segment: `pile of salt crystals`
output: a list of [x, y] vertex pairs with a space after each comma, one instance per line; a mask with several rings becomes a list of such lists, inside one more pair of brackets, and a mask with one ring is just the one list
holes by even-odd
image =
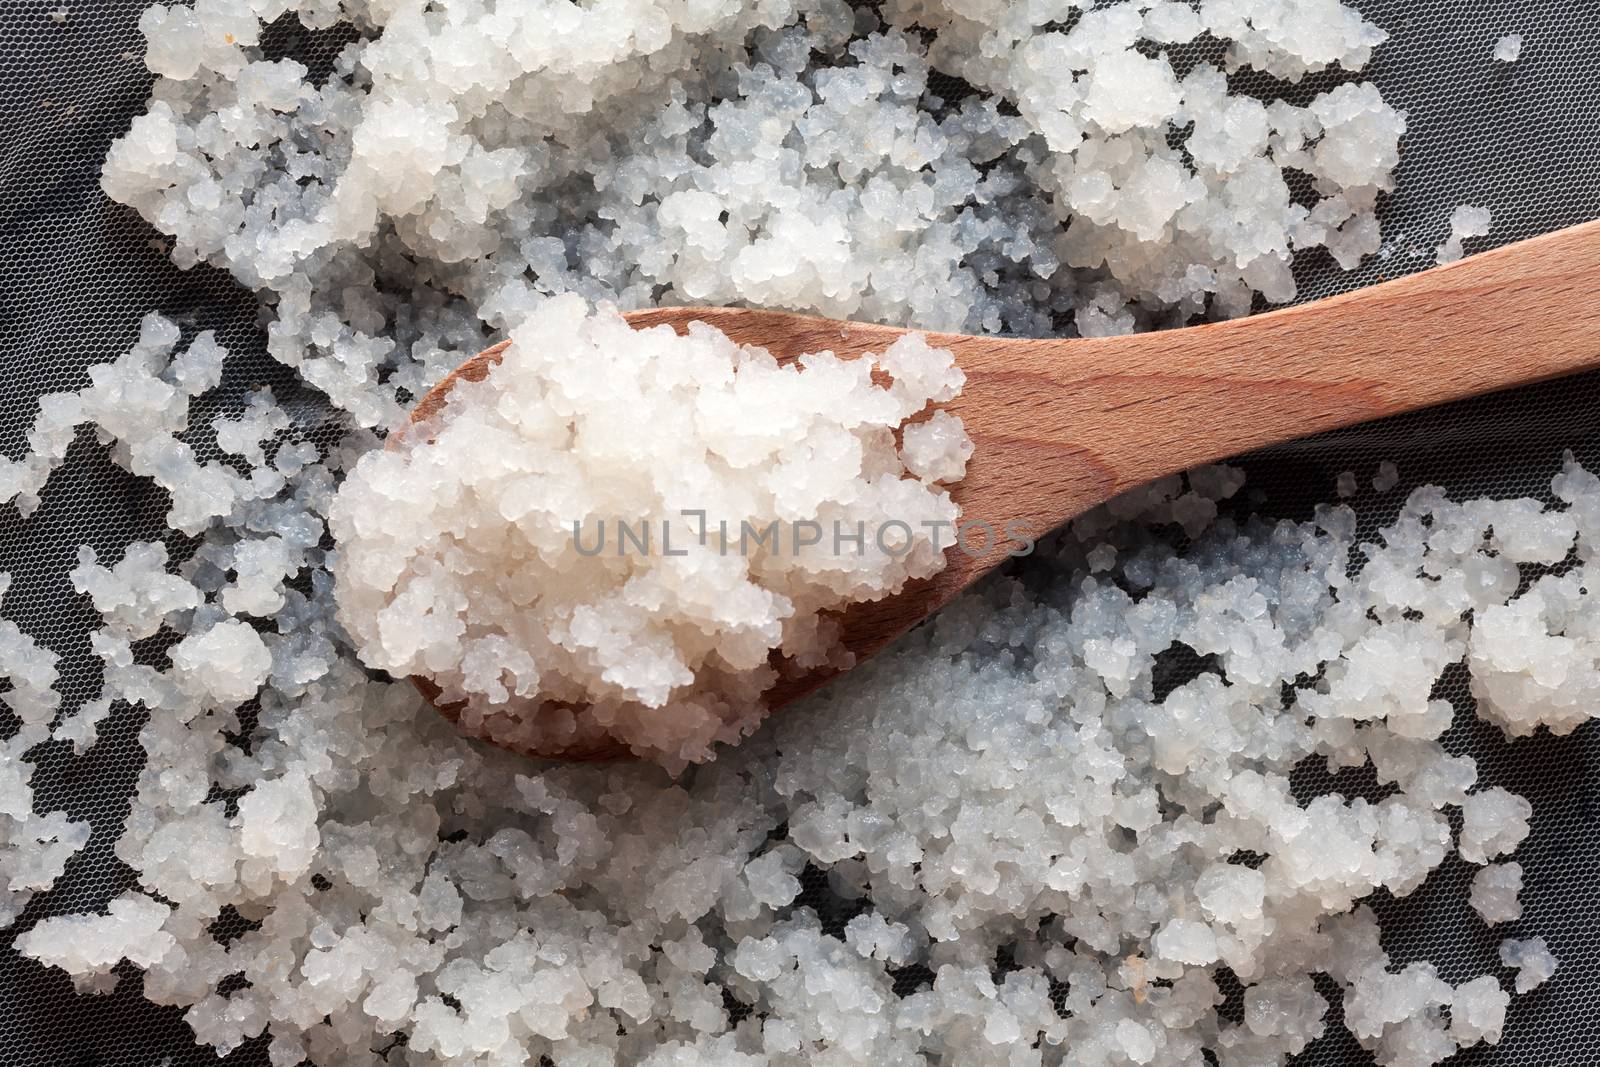
[[[1293, 297], [1292, 256], [1324, 247], [1347, 269], [1380, 247], [1376, 199], [1392, 186], [1404, 120], [1369, 82], [1349, 81], [1298, 105], [1229, 91], [1229, 75], [1250, 68], [1290, 82], [1335, 67], [1358, 72], [1387, 34], [1336, 0], [1046, 2], [903, 0], [853, 7], [840, 0], [726, 0], [492, 4], [482, 0], [201, 0], [192, 7], [154, 5], [140, 17], [156, 82], [149, 108], [110, 149], [102, 186], [169, 236], [179, 265], [211, 261], [269, 299], [271, 351], [366, 426], [402, 424], [404, 406], [547, 294], [569, 291], [622, 306], [749, 303], [938, 330], [1051, 334], [1062, 320], [1089, 334], [1116, 333]], [[262, 51], [260, 22], [290, 11], [318, 28], [345, 18], [357, 32], [326, 75]], [[935, 95], [935, 74], [957, 75], [981, 92], [946, 102]], [[1311, 179], [1303, 195], [1290, 195], [1289, 172]], [[1193, 63], [1197, 44], [1218, 59]]]
[[[9, 690], [0, 695], [0, 702], [19, 726], [0, 746], [0, 930], [13, 924], [36, 892], [50, 888], [63, 872], [69, 859], [87, 843], [90, 831], [89, 823], [70, 820], [64, 812], [35, 813], [31, 783], [34, 766], [24, 758], [29, 751], [50, 737], [50, 727], [61, 705], [60, 695], [53, 688], [58, 679], [57, 654], [42, 647], [10, 621], [0, 617], [0, 678], [10, 682]], [[0, 571], [0, 605], [11, 587], [11, 575]]]
[[[412, 1064], [473, 1065], [551, 1059], [686, 1064], [1082, 1061], [1185, 1065], [1210, 1048], [1221, 1065], [1280, 1063], [1326, 1030], [1318, 973], [1343, 987], [1345, 1024], [1383, 1065], [1435, 1064], [1460, 1047], [1499, 1040], [1510, 995], [1491, 974], [1452, 987], [1427, 963], [1394, 964], [1362, 899], [1380, 887], [1408, 895], [1454, 850], [1478, 865], [1507, 857], [1531, 830], [1528, 802], [1478, 780], [1474, 764], [1438, 743], [1455, 712], [1431, 690], [1449, 664], [1466, 661], [1480, 712], [1514, 736], [1586, 722], [1600, 687], [1600, 480], [1570, 462], [1551, 484], [1557, 507], [1525, 501], [1451, 503], [1438, 489], [1417, 490], [1349, 576], [1357, 519], [1348, 506], [1322, 507], [1313, 522], [1239, 523], [1217, 515], [1242, 478], [1220, 467], [1164, 480], [1082, 518], [1040, 552], [1033, 575], [989, 580], [886, 654], [678, 781], [650, 765], [540, 766], [464, 739], [403, 684], [370, 679], [333, 626], [333, 587], [312, 531], [331, 501], [324, 467], [301, 467], [269, 516], [296, 536], [311, 595], [291, 589], [264, 633], [220, 607], [246, 578], [226, 562], [279, 533], [213, 527], [194, 562], [174, 569], [156, 547], [136, 546], [109, 568], [88, 555], [73, 577], [107, 621], [94, 640], [107, 662], [107, 695], [151, 709], [138, 740], [149, 756], [116, 852], [138, 879], [102, 913], [45, 917], [20, 931], [18, 950], [68, 972], [85, 992], [112, 988], [120, 959], [145, 969], [144, 996], [184, 1007], [199, 1040], [225, 1052], [260, 1036], [274, 1063], [375, 1063], [399, 1034]], [[1308, 758], [1337, 767], [1370, 764], [1393, 792], [1379, 801], [1292, 794], [1290, 772]], [[1506, 941], [1502, 955], [1524, 993], [1556, 973], [1555, 958], [1535, 939]], [[1177, 643], [1218, 665], [1156, 698], [1157, 656]], [[42, 655], [13, 640], [4, 669], [25, 678], [33, 706], [52, 702]], [[165, 668], [135, 661], [129, 641], [164, 627], [182, 634]], [[1517, 886], [1498, 869], [1473, 894], [1489, 920], [1511, 909]], [[1245, 986], [1242, 1023], [1222, 1016], [1221, 966]], [[145, 351], [150, 392], [184, 361]], [[253, 695], [261, 708], [244, 746], [239, 705]], [[215, 920], [236, 912], [252, 924], [223, 941]], [[175, 415], [123, 429], [161, 439]], [[143, 449], [139, 437], [112, 448], [124, 464]], [[826, 874], [801, 902], [802, 873]], [[1522, 588], [1520, 566], [1550, 571]]]
[[885, 596], [941, 569], [960, 508], [937, 483], [960, 481], [972, 448], [959, 419], [941, 411], [897, 430], [931, 404], [953, 399], [964, 380], [951, 355], [913, 333], [858, 361], [819, 352], [783, 366], [762, 349], [742, 348], [703, 323], [679, 337], [669, 325], [636, 332], [614, 310], [592, 315], [578, 296], [550, 299], [512, 333], [510, 346], [485, 380], [455, 385], [439, 415], [389, 448], [367, 453], [344, 480], [329, 516], [340, 621], [364, 663], [397, 676], [426, 675], [469, 733], [526, 752], [594, 748], [608, 737], [671, 767], [711, 759], [714, 744], [740, 740], [766, 715], [761, 695], [777, 681], [773, 651], [802, 669], [850, 663], [826, 611]]
[[[339, 627], [322, 538], [337, 476], [377, 442], [358, 433], [324, 456], [267, 394], [212, 430], [238, 463], [210, 462], [188, 442], [187, 401], [211, 385], [224, 353], [205, 335], [175, 356], [176, 328], [152, 318], [138, 344], [80, 391], [45, 398], [24, 458], [0, 464], [0, 495], [29, 510], [79, 423], [93, 420], [116, 460], [171, 492], [170, 523], [201, 541], [181, 564], [143, 543], [104, 563], [86, 551], [72, 579], [100, 613], [106, 692], [55, 724], [60, 743], [87, 749], [112, 707], [143, 706], [146, 766], [116, 849], [138, 884], [98, 913], [22, 919], [18, 948], [103, 991], [121, 958], [145, 969], [144, 996], [183, 1007], [200, 1041], [227, 1051], [259, 1037], [274, 1064], [377, 1064], [390, 1046], [410, 1064], [862, 1062], [1192, 1064], [1206, 1048], [1226, 1067], [1280, 1062], [1327, 1026], [1312, 975], [1326, 972], [1345, 990], [1345, 1022], [1384, 1065], [1436, 1063], [1460, 1045], [1498, 1041], [1508, 997], [1493, 975], [1452, 987], [1425, 964], [1389, 961], [1364, 895], [1414, 890], [1453, 846], [1446, 811], [1462, 808], [1461, 853], [1473, 862], [1500, 861], [1529, 831], [1528, 807], [1438, 745], [1452, 710], [1428, 694], [1443, 667], [1465, 657], [1480, 711], [1512, 735], [1576, 728], [1597, 704], [1600, 481], [1570, 465], [1553, 483], [1560, 507], [1415, 495], [1349, 578], [1355, 523], [1343, 507], [1277, 527], [1214, 518], [1238, 478], [1217, 469], [1163, 482], [1080, 520], [1024, 577], [993, 579], [880, 659], [681, 780], [650, 766], [542, 767], [463, 739], [407, 687], [370, 678]], [[1291, 254], [1321, 245], [1347, 265], [1378, 246], [1375, 199], [1390, 183], [1403, 122], [1370, 84], [1346, 84], [1301, 106], [1228, 93], [1225, 73], [1247, 67], [1289, 79], [1334, 65], [1357, 71], [1384, 34], [1337, 0], [1039, 4], [892, 0], [867, 13], [831, 0], [489, 5], [480, 0], [201, 0], [145, 12], [153, 100], [108, 157], [103, 186], [171, 236], [179, 262], [215, 261], [270, 300], [271, 350], [364, 426], [401, 423], [402, 404], [555, 291], [617, 301], [755, 302], [941, 328], [1041, 331], [1066, 314], [1086, 333], [1112, 332], [1292, 294]], [[0, 627], [0, 668], [23, 726], [0, 761], [0, 870], [13, 914], [83, 844], [83, 825], [33, 813], [28, 755], [54, 712], [52, 654]], [[346, 17], [358, 32], [326, 78], [262, 52], [260, 20], [291, 12], [315, 27]], [[1288, 774], [1305, 758], [1372, 766], [1396, 790], [1380, 802], [1291, 795]], [[1156, 656], [1177, 641], [1223, 665], [1155, 699]], [[1502, 946], [1521, 993], [1555, 974], [1555, 958], [1538, 937]], [[1519, 880], [1505, 862], [1480, 878], [1473, 899], [1489, 920], [1512, 912]], [[1227, 58], [1179, 72], [1162, 50], [1205, 35]], [[958, 74], [985, 93], [944, 107], [926, 91], [932, 70]], [[1220, 966], [1245, 985], [1242, 1023], [1221, 1015]], [[133, 647], [164, 628], [183, 638], [165, 659]], [[1286, 168], [1313, 176], [1310, 208], [1288, 196]], [[1550, 564], [1576, 557], [1519, 593], [1518, 567]], [[225, 943], [211, 932], [234, 913], [251, 921]], [[1180, 553], [1162, 531], [1176, 522], [1196, 539]], [[827, 876], [799, 902], [807, 870]]]

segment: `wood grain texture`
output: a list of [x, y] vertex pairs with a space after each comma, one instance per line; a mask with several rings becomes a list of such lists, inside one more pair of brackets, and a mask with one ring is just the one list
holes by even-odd
[[[1600, 223], [1589, 223], [1327, 300], [1224, 323], [1114, 338], [1025, 340], [928, 333], [930, 344], [951, 349], [968, 377], [964, 392], [946, 408], [961, 417], [976, 445], [966, 479], [953, 491], [966, 520], [983, 519], [998, 529], [1022, 520], [1040, 535], [1121, 492], [1167, 474], [1315, 433], [1600, 366]], [[683, 333], [694, 320], [714, 325], [738, 342], [763, 347], [782, 359], [825, 349], [847, 358], [881, 350], [908, 330], [752, 309], [661, 307], [627, 314], [635, 328], [666, 326]], [[885, 601], [853, 606], [844, 614], [845, 640], [859, 660], [872, 655], [1004, 560], [1004, 553], [970, 554], [951, 549], [942, 573]], [[503, 343], [468, 361], [418, 403], [412, 421], [433, 416], [459, 379], [480, 380], [499, 359]], [[769, 697], [774, 708], [818, 687], [827, 676], [788, 677]]]

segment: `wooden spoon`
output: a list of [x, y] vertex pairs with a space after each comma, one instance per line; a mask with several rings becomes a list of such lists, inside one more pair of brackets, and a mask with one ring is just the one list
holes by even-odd
[[[1113, 338], [1023, 340], [928, 333], [929, 344], [951, 349], [966, 375], [965, 391], [945, 408], [961, 417], [976, 446], [964, 481], [953, 490], [966, 522], [983, 519], [998, 531], [1021, 520], [1039, 536], [1124, 491], [1173, 472], [1311, 434], [1600, 366], [1600, 221], [1578, 226], [1326, 300], [1223, 323]], [[667, 324], [682, 334], [694, 320], [712, 324], [740, 344], [761, 346], [782, 359], [827, 349], [845, 358], [882, 350], [909, 330], [752, 309], [689, 307], [641, 310], [625, 316], [636, 329]], [[844, 641], [858, 661], [870, 657], [1006, 559], [1005, 551], [969, 552], [950, 547], [944, 571], [883, 601], [853, 605], [842, 613]], [[414, 423], [436, 414], [457, 381], [482, 379], [499, 360], [504, 342], [467, 361], [422, 398], [411, 415]], [[828, 672], [788, 677], [767, 695], [774, 709], [820, 686]], [[544, 754], [590, 760], [624, 755], [620, 746]], [[431, 700], [440, 692], [425, 679], [417, 682]]]

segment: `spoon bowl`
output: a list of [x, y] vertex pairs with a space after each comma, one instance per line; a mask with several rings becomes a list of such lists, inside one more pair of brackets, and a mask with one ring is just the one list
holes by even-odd
[[[1237, 320], [1159, 332], [1115, 337], [1037, 340], [927, 333], [930, 345], [950, 349], [967, 378], [962, 394], [943, 408], [961, 418], [975, 446], [964, 480], [951, 489], [969, 534], [1013, 530], [1023, 537], [1040, 537], [1099, 503], [1162, 476], [1300, 437], [1600, 366], [1600, 228], [1597, 221], [1336, 297]], [[671, 307], [634, 311], [625, 316], [636, 329], [666, 326], [682, 333], [696, 320], [714, 326], [739, 344], [763, 347], [781, 360], [826, 350], [846, 359], [882, 350], [912, 330], [755, 309]], [[965, 546], [947, 546], [945, 570], [882, 600], [851, 605], [838, 614], [843, 642], [857, 663], [872, 656], [1009, 557], [992, 543], [982, 552], [970, 537]], [[416, 403], [413, 424], [435, 416], [457, 382], [486, 378], [509, 342], [501, 342], [462, 364]], [[766, 697], [771, 711], [825, 684], [838, 670], [783, 673]], [[615, 742], [538, 756], [605, 760], [627, 755]], [[452, 719], [460, 707], [440, 704], [437, 686], [417, 678], [422, 692]]]

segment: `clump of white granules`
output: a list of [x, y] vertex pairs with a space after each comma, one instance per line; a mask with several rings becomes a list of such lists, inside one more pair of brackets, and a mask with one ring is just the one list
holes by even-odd
[[[1027, 1048], [1176, 1067], [1212, 1050], [1219, 1063], [1278, 1063], [1326, 1032], [1326, 1003], [1312, 979], [1325, 973], [1343, 989], [1345, 1023], [1381, 1065], [1436, 1064], [1460, 1047], [1500, 1040], [1509, 995], [1491, 975], [1451, 985], [1430, 964], [1392, 962], [1363, 898], [1380, 887], [1405, 897], [1451, 854], [1450, 808], [1461, 808], [1460, 853], [1477, 864], [1512, 853], [1530, 830], [1528, 805], [1439, 744], [1455, 713], [1431, 692], [1446, 667], [1465, 658], [1472, 675], [1538, 673], [1541, 665], [1476, 647], [1475, 620], [1540, 593], [1521, 586], [1518, 561], [1578, 559], [1571, 593], [1585, 604], [1599, 586], [1600, 484], [1571, 462], [1553, 482], [1562, 508], [1521, 501], [1451, 503], [1439, 489], [1415, 490], [1394, 522], [1361, 547], [1365, 568], [1349, 576], [1358, 523], [1349, 507], [1322, 507], [1313, 522], [1238, 525], [1217, 513], [1242, 480], [1222, 468], [1161, 480], [1077, 521], [1035, 561], [1055, 582], [994, 578], [892, 649], [680, 781], [646, 765], [543, 766], [464, 739], [406, 684], [372, 681], [337, 643], [332, 586], [310, 545], [311, 597], [289, 588], [275, 628], [246, 636], [214, 603], [235, 586], [226, 567], [200, 563], [176, 574], [159, 551], [139, 545], [109, 567], [85, 560], [78, 579], [104, 614], [108, 693], [153, 708], [139, 740], [150, 756], [117, 850], [139, 882], [101, 915], [53, 916], [22, 932], [21, 950], [71, 974], [87, 992], [109, 989], [118, 958], [144, 968], [144, 996], [184, 1007], [199, 1040], [225, 1052], [264, 1034], [273, 1064], [362, 1062], [401, 1035], [413, 1064], [589, 1058], [642, 1063], [1006, 1063]], [[1389, 793], [1379, 802], [1291, 791], [1289, 774], [1306, 761], [1371, 766]], [[1517, 734], [1548, 721], [1565, 730], [1582, 675], [1566, 674], [1529, 702], [1506, 688], [1493, 714]], [[1520, 866], [1508, 861], [1477, 878], [1472, 901], [1493, 922], [1512, 915]], [[186, 634], [162, 669], [127, 663], [126, 640], [156, 624]], [[1555, 974], [1555, 958], [1538, 939], [1504, 946], [1520, 993]], [[1157, 659], [1176, 644], [1216, 664], [1158, 697]], [[234, 707], [253, 686], [257, 644], [269, 654], [258, 715], [247, 728]], [[277, 517], [290, 530], [328, 506], [329, 495], [307, 490]], [[1242, 1023], [1220, 1015], [1222, 966], [1244, 985]], [[226, 906], [253, 922], [224, 944], [211, 931]], [[203, 558], [235, 559], [243, 542], [220, 537], [202, 547]], [[1560, 635], [1599, 655], [1600, 637], [1583, 630]], [[1163, 532], [1182, 525], [1193, 540], [1180, 552]], [[826, 875], [801, 898], [807, 869]]]
[[1523, 886], [1523, 873], [1520, 863], [1492, 863], [1480, 869], [1474, 877], [1469, 898], [1470, 905], [1490, 925], [1518, 920], [1521, 916], [1522, 906], [1518, 896]]
[[666, 325], [635, 332], [617, 312], [590, 314], [578, 297], [550, 299], [512, 332], [510, 348], [484, 381], [456, 384], [439, 416], [389, 449], [369, 452], [345, 480], [331, 512], [340, 621], [368, 666], [433, 680], [469, 732], [526, 751], [562, 751], [606, 736], [671, 765], [711, 758], [713, 743], [740, 739], [765, 715], [761, 694], [777, 681], [773, 652], [807, 669], [838, 659], [836, 627], [822, 614], [852, 602], [880, 599], [938, 571], [960, 509], [936, 480], [959, 481], [972, 445], [950, 414], [906, 428], [908, 456], [897, 450], [896, 432], [905, 421], [957, 395], [964, 379], [949, 351], [931, 348], [915, 333], [856, 361], [816, 352], [787, 365], [699, 323], [682, 337]]
[[1527, 940], [1507, 939], [1500, 945], [1499, 956], [1503, 964], [1518, 971], [1515, 981], [1515, 989], [1518, 994], [1529, 992], [1550, 980], [1559, 968], [1559, 962], [1549, 950], [1543, 938], [1536, 937]]
[[[1085, 334], [1119, 333], [1295, 296], [1294, 255], [1324, 247], [1347, 269], [1380, 248], [1377, 199], [1392, 187], [1405, 118], [1358, 78], [1299, 103], [1230, 90], [1230, 76], [1248, 68], [1292, 81], [1333, 66], [1357, 73], [1388, 35], [1339, 0], [1051, 3], [801, 0], [699, 0], [693, 3], [443, 0], [208, 0], [193, 7], [154, 5], [140, 19], [156, 84], [148, 110], [109, 151], [102, 186], [168, 235], [178, 264], [215, 263], [270, 299], [270, 351], [366, 426], [403, 422], [402, 389], [415, 397], [548, 293], [570, 292], [620, 305], [748, 303], [937, 330], [1047, 334], [1069, 321]], [[323, 79], [293, 59], [267, 58], [258, 22], [288, 10], [319, 27], [344, 17], [358, 33]], [[979, 91], [959, 98], [939, 75], [957, 75]], [[1216, 44], [1214, 62], [1168, 56]]]
[[[62, 701], [56, 690], [58, 655], [34, 641], [10, 621], [0, 617], [0, 679], [9, 683], [9, 690], [0, 694], [0, 707], [6, 708], [18, 727], [0, 745], [0, 930], [14, 922], [35, 893], [51, 888], [70, 859], [89, 841], [89, 823], [70, 820], [64, 812], [35, 813], [31, 781], [35, 767], [25, 759], [28, 752], [50, 735], [49, 727]], [[11, 575], [0, 571], [0, 602], [6, 598], [12, 583]]]
[[1464, 244], [1467, 239], [1486, 236], [1491, 232], [1492, 214], [1489, 209], [1470, 205], [1461, 205], [1454, 210], [1449, 221], [1450, 231], [1444, 243], [1436, 249], [1437, 260], [1441, 265], [1457, 261], [1464, 257]]

